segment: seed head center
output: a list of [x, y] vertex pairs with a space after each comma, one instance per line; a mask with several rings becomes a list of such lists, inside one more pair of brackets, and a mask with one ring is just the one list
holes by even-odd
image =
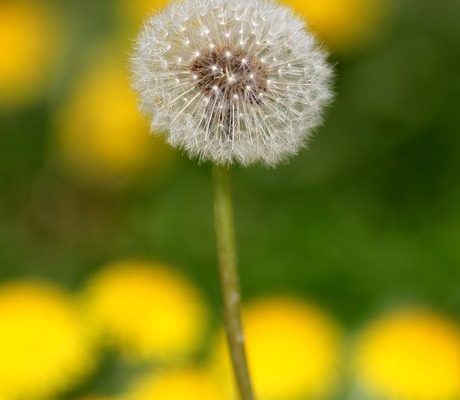
[[269, 72], [267, 67], [257, 58], [238, 48], [233, 49], [227, 46], [217, 47], [215, 46], [200, 52], [190, 65], [190, 72], [195, 86], [203, 91], [207, 96], [215, 98], [218, 97], [227, 103], [239, 100], [246, 101], [252, 104], [261, 104], [263, 95], [268, 89], [268, 81]]

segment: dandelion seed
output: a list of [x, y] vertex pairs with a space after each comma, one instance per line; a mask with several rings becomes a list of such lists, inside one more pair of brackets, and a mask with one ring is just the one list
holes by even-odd
[[[304, 23], [287, 8], [269, 1], [255, 0], [236, 0], [232, 3], [222, 0], [186, 0], [171, 5], [164, 11], [146, 22], [144, 29], [138, 38], [136, 50], [132, 60], [134, 87], [139, 92], [142, 110], [153, 117], [152, 127], [157, 131], [166, 131], [167, 139], [172, 146], [184, 149], [192, 156], [226, 165], [237, 163], [248, 165], [258, 162], [272, 166], [297, 153], [306, 143], [314, 130], [321, 122], [324, 106], [330, 102], [332, 96], [329, 85], [332, 72], [326, 60], [326, 55], [317, 45], [311, 34], [305, 31]], [[176, 23], [181, 20], [187, 33], [188, 45], [184, 44], [182, 29]], [[172, 45], [168, 52], [164, 39], [164, 32], [169, 32], [168, 40]], [[180, 65], [176, 62], [179, 58], [185, 60]], [[189, 99], [184, 106], [183, 97]]]

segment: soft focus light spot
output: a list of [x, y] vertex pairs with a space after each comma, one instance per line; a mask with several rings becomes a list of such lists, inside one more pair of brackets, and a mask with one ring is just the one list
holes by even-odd
[[100, 334], [105, 335], [110, 342], [124, 351], [126, 355], [146, 359], [158, 358], [164, 360], [178, 358], [195, 351], [201, 340], [207, 324], [207, 313], [198, 289], [176, 271], [163, 265], [145, 261], [126, 261], [110, 265], [97, 274], [89, 284], [86, 294], [86, 304], [92, 326]]
[[92, 359], [81, 319], [72, 301], [64, 294], [54, 288], [33, 282], [22, 282], [0, 286], [0, 399], [26, 399], [53, 398], [59, 391], [67, 389], [89, 371], [92, 366]]
[[401, 311], [387, 316], [370, 324], [361, 334], [357, 343], [354, 355], [354, 366], [357, 377], [364, 388], [381, 398], [389, 398], [397, 400], [442, 400], [456, 399], [460, 397], [460, 330], [456, 324], [431, 311]]
[[[316, 398], [329, 395], [336, 389], [341, 353], [341, 333], [332, 320], [320, 310], [299, 300], [285, 297], [258, 300], [244, 310], [244, 324], [249, 362], [257, 398], [264, 400], [289, 399], [309, 397]], [[232, 387], [232, 376], [230, 372], [229, 360], [223, 335], [221, 334], [211, 360], [211, 367], [227, 388]]]
[[215, 383], [204, 373], [197, 369], [190, 369], [179, 371], [172, 371], [158, 374], [154, 374], [143, 379], [136, 383], [128, 394], [122, 400], [149, 400], [153, 399], [170, 400], [179, 400], [183, 399], [192, 400], [222, 400], [222, 397]]
[[45, 88], [46, 83], [50, 81], [50, 75], [59, 50], [59, 33], [57, 17], [42, 1], [2, 0], [0, 6], [0, 107], [11, 107], [23, 105], [36, 99]]
[[130, 182], [148, 171], [154, 177], [160, 178], [169, 172], [173, 154], [158, 136], [150, 136], [147, 122], [142, 118], [137, 108], [136, 99], [129, 85], [129, 74], [125, 69], [122, 61], [102, 52], [82, 77], [78, 79], [68, 100], [59, 111], [56, 117], [56, 151], [66, 172], [83, 183], [110, 185]]
[[97, 395], [89, 395], [82, 397], [78, 398], [78, 400], [115, 400], [115, 398], [114, 397]]
[[159, 11], [170, 3], [170, 0], [134, 0], [117, 0], [119, 3], [119, 7], [122, 18], [130, 25], [134, 28], [138, 28], [138, 26], [146, 17], [155, 13]]
[[287, 5], [291, 6], [304, 16], [308, 22], [311, 30], [318, 34], [321, 40], [325, 42], [327, 46], [337, 51], [348, 51], [360, 46], [371, 41], [383, 26], [383, 23], [389, 9], [391, 0], [281, 0]]

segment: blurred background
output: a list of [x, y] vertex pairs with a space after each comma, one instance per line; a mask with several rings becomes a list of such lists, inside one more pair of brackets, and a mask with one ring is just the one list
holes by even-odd
[[[148, 123], [136, 110], [136, 99], [129, 86], [128, 57], [143, 18], [166, 4], [167, 0], [0, 0], [0, 400], [96, 399], [190, 399], [211, 400], [235, 398], [223, 339], [213, 229], [209, 165], [199, 165], [167, 147], [159, 138], [148, 134]], [[309, 149], [286, 165], [270, 171], [262, 168], [235, 169], [234, 181], [237, 235], [249, 357], [259, 400], [357, 399], [446, 400], [460, 398], [460, 158], [459, 77], [460, 3], [456, 0], [437, 2], [413, 0], [283, 0], [305, 16], [330, 53], [336, 68], [336, 99]]]

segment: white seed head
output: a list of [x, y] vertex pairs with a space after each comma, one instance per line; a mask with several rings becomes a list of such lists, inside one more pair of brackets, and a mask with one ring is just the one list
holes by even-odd
[[272, 166], [296, 153], [306, 144], [314, 129], [320, 124], [323, 109], [331, 100], [330, 82], [332, 71], [326, 60], [326, 55], [317, 45], [313, 36], [305, 30], [304, 23], [287, 8], [266, 0], [184, 0], [172, 4], [161, 13], [148, 20], [138, 38], [132, 62], [134, 86], [140, 95], [142, 111], [152, 116], [152, 130], [164, 131], [170, 144], [183, 149], [191, 155], [220, 164], [238, 163], [247, 165], [259, 162]]

